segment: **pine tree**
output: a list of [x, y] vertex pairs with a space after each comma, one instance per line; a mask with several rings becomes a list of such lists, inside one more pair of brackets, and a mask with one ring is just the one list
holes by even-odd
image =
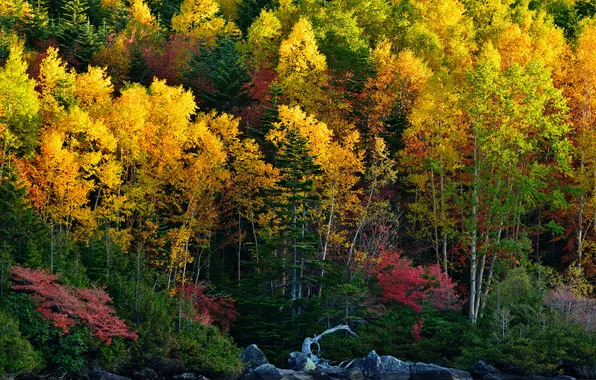
[[224, 112], [236, 114], [247, 106], [251, 100], [248, 92], [250, 77], [247, 72], [247, 67], [242, 57], [236, 49], [236, 42], [231, 37], [222, 37], [213, 48], [203, 46], [198, 53], [194, 54], [190, 63], [190, 70], [184, 73], [184, 81], [209, 108]]
[[236, 19], [236, 23], [244, 35], [256, 17], [257, 19], [262, 9], [269, 9], [273, 4], [273, 0], [244, 0], [239, 3], [238, 8], [238, 15]]
[[89, 8], [85, 0], [67, 0], [61, 8], [62, 12], [62, 24], [65, 30], [75, 31], [78, 30], [86, 25], [88, 20], [87, 13], [86, 13]]
[[149, 85], [151, 78], [151, 71], [149, 67], [146, 59], [139, 48], [136, 45], [131, 52], [131, 61], [129, 71], [127, 76], [127, 80], [134, 83], [139, 83], [145, 86]]
[[270, 203], [277, 216], [279, 228], [277, 233], [270, 243], [271, 248], [279, 252], [286, 252], [289, 257], [284, 257], [285, 263], [285, 270], [289, 271], [290, 283], [290, 295], [292, 303], [292, 314], [297, 315], [300, 310], [297, 301], [303, 298], [303, 288], [306, 265], [314, 259], [316, 247], [316, 242], [308, 226], [308, 210], [316, 205], [319, 200], [313, 193], [314, 184], [313, 176], [320, 172], [320, 167], [315, 162], [307, 147], [307, 141], [296, 128], [290, 128], [287, 133], [286, 139], [279, 149], [276, 159], [276, 166], [280, 170], [281, 176], [276, 189], [269, 190], [271, 197]]

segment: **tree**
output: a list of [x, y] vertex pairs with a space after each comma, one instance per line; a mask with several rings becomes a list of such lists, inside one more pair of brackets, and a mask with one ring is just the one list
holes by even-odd
[[199, 101], [205, 104], [208, 108], [223, 112], [237, 114], [249, 105], [251, 101], [249, 93], [250, 83], [250, 78], [247, 72], [247, 67], [243, 59], [236, 50], [236, 43], [231, 37], [223, 37], [218, 39], [214, 47], [203, 46], [201, 50], [193, 55], [189, 64], [190, 68], [184, 75], [184, 82], [195, 92]]
[[311, 23], [305, 18], [301, 18], [294, 26], [288, 38], [281, 43], [279, 50], [280, 58], [277, 67], [277, 72], [279, 76], [279, 82], [285, 94], [293, 104], [297, 104], [304, 108], [307, 112], [316, 114], [320, 109], [325, 98], [324, 87], [327, 82], [327, 67], [326, 58], [318, 50], [314, 32]]
[[0, 312], [1, 329], [0, 340], [0, 374], [4, 375], [11, 374], [17, 374], [26, 373], [41, 365], [40, 358], [31, 345], [21, 334], [18, 322], [4, 312]]
[[301, 299], [306, 291], [303, 287], [306, 273], [306, 265], [314, 259], [314, 253], [316, 249], [313, 232], [309, 228], [310, 209], [320, 200], [313, 192], [314, 186], [314, 177], [320, 172], [320, 166], [315, 161], [316, 155], [324, 145], [319, 145], [322, 141], [318, 139], [307, 138], [308, 134], [315, 133], [326, 134], [330, 133], [311, 116], [307, 117], [298, 107], [290, 108], [283, 105], [280, 109], [280, 122], [275, 124], [275, 129], [270, 132], [267, 138], [273, 142], [277, 149], [275, 160], [275, 166], [280, 172], [280, 177], [274, 189], [268, 190], [274, 197], [271, 204], [275, 211], [277, 217], [275, 222], [277, 230], [270, 245], [281, 261], [284, 269], [284, 276], [289, 275], [289, 284], [282, 278], [282, 286], [289, 286], [292, 305], [293, 315], [297, 314], [300, 309], [296, 301]]
[[10, 45], [10, 54], [4, 67], [0, 68], [0, 143], [2, 143], [2, 163], [6, 162], [8, 153], [14, 151], [27, 155], [31, 154], [35, 146], [39, 132], [37, 124], [39, 119], [38, 115], [39, 107], [38, 95], [35, 91], [35, 82], [26, 74], [27, 66], [23, 59], [23, 47], [17, 40]]

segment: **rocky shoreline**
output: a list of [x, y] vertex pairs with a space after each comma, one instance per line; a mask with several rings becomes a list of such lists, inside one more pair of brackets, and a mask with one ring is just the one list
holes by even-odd
[[[282, 369], [270, 364], [266, 356], [257, 346], [253, 344], [246, 348], [241, 354], [242, 372], [235, 380], [415, 380], [576, 380], [570, 376], [545, 377], [541, 376], [525, 376], [505, 374], [483, 361], [478, 361], [469, 372], [458, 369], [418, 362], [414, 363], [400, 360], [392, 356], [380, 356], [373, 350], [363, 358], [338, 365], [331, 365], [326, 361], [304, 352], [293, 352], [289, 356], [287, 368]], [[88, 375], [89, 380], [166, 380], [209, 380], [206, 376], [189, 371], [185, 371], [180, 368], [176, 370], [177, 374], [166, 374], [161, 370], [148, 367], [135, 372], [129, 377], [111, 373], [100, 369], [93, 369]], [[0, 377], [0, 380], [13, 380], [13, 377]], [[27, 380], [40, 379], [32, 377], [22, 377]]]
[[325, 362], [316, 364], [305, 354], [301, 352], [293, 352], [288, 361], [288, 369], [279, 369], [269, 363], [265, 355], [260, 351], [256, 345], [251, 345], [245, 349], [241, 356], [243, 363], [243, 373], [238, 380], [362, 380], [366, 379], [375, 380], [548, 380], [576, 380], [571, 376], [560, 376], [551, 378], [536, 376], [528, 377], [503, 374], [492, 366], [482, 361], [475, 364], [471, 373], [461, 370], [432, 364], [404, 362], [392, 356], [380, 356], [373, 350], [364, 358], [357, 360], [345, 367], [329, 365]]

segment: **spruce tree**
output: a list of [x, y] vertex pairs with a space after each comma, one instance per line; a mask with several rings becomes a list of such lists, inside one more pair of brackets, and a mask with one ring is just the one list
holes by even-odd
[[145, 86], [149, 85], [151, 78], [151, 71], [149, 67], [146, 59], [138, 47], [135, 45], [131, 52], [131, 62], [129, 71], [127, 76], [127, 80], [134, 83], [139, 83]]
[[314, 161], [314, 157], [310, 155], [305, 138], [294, 128], [290, 128], [286, 140], [282, 145], [276, 158], [276, 165], [282, 175], [277, 184], [277, 189], [268, 190], [272, 196], [271, 206], [276, 213], [279, 225], [279, 231], [269, 244], [274, 250], [287, 253], [285, 270], [289, 272], [290, 280], [290, 293], [292, 304], [292, 314], [295, 315], [300, 312], [298, 303], [303, 297], [304, 278], [306, 274], [306, 266], [315, 258], [316, 241], [309, 228], [308, 220], [309, 210], [315, 206], [319, 200], [313, 191], [314, 187], [313, 176], [320, 172], [320, 167]]
[[215, 47], [211, 48], [204, 46], [192, 57], [189, 70], [183, 74], [185, 84], [192, 89], [196, 96], [204, 102], [207, 107], [223, 112], [237, 113], [248, 106], [251, 100], [248, 91], [250, 80], [247, 69], [242, 57], [236, 49], [236, 42], [231, 37], [220, 37]]

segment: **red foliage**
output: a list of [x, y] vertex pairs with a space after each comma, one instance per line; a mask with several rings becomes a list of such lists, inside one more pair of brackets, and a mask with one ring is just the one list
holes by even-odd
[[425, 281], [423, 277], [424, 272], [423, 268], [411, 266], [409, 260], [401, 257], [400, 253], [394, 252], [383, 252], [380, 263], [377, 268], [376, 273], [378, 282], [382, 289], [382, 300], [385, 302], [397, 302], [410, 307], [420, 313], [422, 301], [426, 298], [424, 290]]
[[208, 296], [205, 292], [205, 286], [201, 284], [188, 283], [183, 286], [183, 296], [192, 306], [195, 312], [193, 319], [202, 324], [208, 325], [212, 324], [217, 325], [224, 330], [227, 331], [238, 316], [234, 306], [234, 299], [230, 297]]
[[414, 343], [418, 342], [422, 339], [420, 334], [424, 325], [424, 318], [419, 318], [412, 328], [411, 333]]
[[451, 279], [446, 273], [442, 271], [439, 265], [435, 264], [427, 267], [426, 272], [428, 289], [427, 293], [428, 299], [433, 308], [440, 310], [450, 309], [455, 310], [461, 308], [462, 302], [455, 289], [455, 285]]
[[381, 256], [381, 262], [373, 271], [382, 290], [381, 299], [385, 302], [397, 302], [410, 307], [417, 312], [421, 311], [423, 302], [428, 300], [431, 306], [436, 309], [458, 309], [461, 305], [461, 301], [455, 292], [455, 285], [447, 275], [441, 271], [439, 265], [432, 265], [426, 268], [412, 266], [410, 261], [394, 251], [382, 251]]
[[96, 288], [86, 289], [80, 289], [69, 287], [56, 283], [59, 278], [58, 274], [52, 274], [45, 270], [36, 270], [15, 266], [11, 271], [15, 283], [12, 289], [30, 292], [32, 296], [39, 304], [36, 310], [40, 312], [43, 318], [51, 322], [65, 333], [69, 333], [69, 328], [79, 322], [86, 324], [91, 328], [93, 334], [109, 345], [113, 337], [121, 337], [137, 339], [136, 333], [130, 331], [124, 322], [114, 315], [114, 309], [107, 304], [112, 301], [110, 297], [105, 291]]

